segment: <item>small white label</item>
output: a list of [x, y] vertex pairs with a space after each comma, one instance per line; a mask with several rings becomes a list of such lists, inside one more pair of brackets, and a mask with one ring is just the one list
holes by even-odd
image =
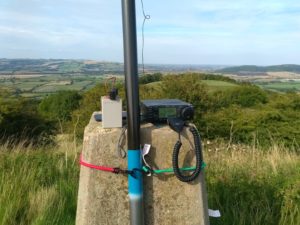
[[208, 213], [210, 217], [221, 217], [221, 214], [219, 210], [214, 210], [208, 209]]
[[142, 155], [144, 156], [148, 154], [150, 152], [151, 146], [150, 144], [145, 144], [143, 148]]
[[[146, 162], [145, 157], [148, 153], [149, 154], [151, 147], [151, 145], [149, 144], [145, 144], [142, 151], [142, 158], [144, 162], [145, 165], [150, 168], [150, 165]], [[151, 176], [151, 173], [148, 173], [147, 176]]]

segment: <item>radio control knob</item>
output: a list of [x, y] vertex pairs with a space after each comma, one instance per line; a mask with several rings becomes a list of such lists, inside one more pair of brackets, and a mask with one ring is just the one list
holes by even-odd
[[183, 108], [182, 108], [181, 112], [181, 116], [183, 120], [190, 120], [192, 119], [194, 115], [194, 111], [193, 107], [187, 106]]

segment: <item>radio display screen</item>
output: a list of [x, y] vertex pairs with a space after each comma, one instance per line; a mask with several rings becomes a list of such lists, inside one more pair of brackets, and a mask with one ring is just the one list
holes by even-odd
[[164, 108], [159, 108], [159, 118], [167, 118], [176, 117], [177, 114], [176, 109], [177, 108], [171, 107], [162, 107]]

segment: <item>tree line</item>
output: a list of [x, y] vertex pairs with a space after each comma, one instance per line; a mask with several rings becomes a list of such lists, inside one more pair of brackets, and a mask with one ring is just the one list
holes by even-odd
[[[195, 108], [196, 113], [193, 121], [197, 126], [202, 136], [208, 139], [224, 139], [231, 142], [267, 146], [275, 143], [282, 144], [288, 147], [298, 149], [300, 141], [300, 120], [299, 116], [300, 106], [300, 96], [296, 93], [279, 93], [267, 91], [248, 83], [241, 83], [226, 77], [214, 75], [186, 73], [178, 75], [164, 75], [158, 74], [141, 76], [140, 81], [140, 99], [177, 98], [192, 103]], [[104, 84], [100, 83], [93, 88], [81, 94], [75, 91], [63, 91], [50, 95], [39, 101], [20, 98], [11, 98], [3, 89], [0, 93], [0, 136], [2, 141], [12, 141], [27, 140], [31, 143], [42, 145], [51, 143], [57, 133], [68, 133], [75, 134], [81, 139], [85, 127], [91, 118], [92, 112], [101, 110], [100, 100], [101, 96], [106, 95], [107, 91]], [[211, 91], [209, 87], [201, 80], [218, 80], [235, 83], [236, 87]], [[124, 100], [124, 110], [126, 110], [126, 103], [124, 86], [122, 82], [118, 83], [119, 93]]]

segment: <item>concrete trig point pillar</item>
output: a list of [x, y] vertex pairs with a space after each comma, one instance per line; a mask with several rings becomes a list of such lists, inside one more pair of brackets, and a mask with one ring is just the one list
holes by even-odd
[[[203, 171], [196, 181], [191, 183], [184, 183], [179, 181], [174, 174], [163, 174], [149, 177], [144, 175], [144, 183], [145, 225], [209, 225], [208, 217], [207, 198], [204, 177]], [[76, 225], [130, 225], [127, 176], [92, 169], [81, 166], [76, 223]], [[127, 160], [118, 157], [116, 150], [117, 142], [121, 133], [121, 128], [107, 129], [103, 129], [100, 122], [96, 122], [93, 115], [88, 125], [85, 130], [83, 148], [83, 159], [91, 164], [114, 167], [127, 168]], [[155, 168], [164, 169], [172, 167], [172, 155], [173, 147], [178, 138], [178, 134], [172, 130], [167, 126], [162, 126], [158, 127], [151, 124], [144, 124], [141, 128], [141, 144], [151, 144], [152, 147], [149, 156], [149, 163]], [[184, 130], [182, 137], [183, 146], [181, 150], [180, 157], [186, 164], [194, 164], [194, 152], [190, 151], [193, 140], [189, 133]]]

